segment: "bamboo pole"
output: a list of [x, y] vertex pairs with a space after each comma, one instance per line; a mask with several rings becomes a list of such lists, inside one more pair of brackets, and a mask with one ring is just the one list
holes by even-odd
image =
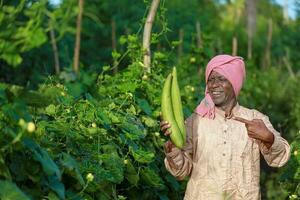
[[200, 23], [198, 20], [196, 23], [196, 32], [197, 44], [197, 48], [202, 48], [203, 47], [202, 43], [201, 32], [201, 28]]
[[283, 57], [283, 63], [284, 65], [287, 69], [292, 79], [296, 79], [296, 76], [292, 68], [291, 64], [289, 60], [290, 56], [290, 52], [288, 48], [286, 48], [285, 51], [286, 51], [286, 55], [284, 56]]
[[222, 54], [223, 52], [222, 46], [222, 42], [220, 38], [217, 38], [217, 52], [218, 54]]
[[253, 37], [255, 32], [256, 26], [256, 0], [246, 0], [247, 18], [247, 26], [248, 44], [247, 55], [248, 59], [252, 59], [253, 43]]
[[264, 61], [265, 59], [264, 67], [269, 67], [271, 64], [271, 52], [272, 38], [272, 34], [273, 30], [272, 25], [272, 20], [271, 17], [268, 21], [268, 29], [267, 42], [265, 54], [265, 58]]
[[247, 53], [247, 57], [248, 59], [252, 59], [252, 37], [248, 35], [248, 44]]
[[178, 46], [178, 53], [177, 51], [178, 55], [178, 59], [180, 60], [183, 54], [183, 43], [184, 31], [181, 27], [179, 30], [179, 40], [180, 42]]
[[143, 61], [144, 73], [150, 73], [151, 71], [150, 64], [151, 66], [151, 54], [150, 45], [152, 26], [154, 21], [158, 6], [159, 6], [160, 0], [153, 0], [151, 4], [150, 10], [147, 16], [147, 17], [144, 28], [143, 37], [143, 45], [144, 57]]
[[[112, 50], [115, 51], [117, 50], [116, 41], [116, 24], [114, 19], [112, 19], [111, 24], [111, 36], [112, 46]], [[113, 72], [115, 75], [118, 71], [118, 63], [116, 59], [114, 57], [113, 64]]]
[[82, 20], [83, 8], [84, 0], [78, 0], [79, 12], [77, 17], [76, 30], [76, 39], [74, 51], [73, 70], [76, 72], [74, 73], [78, 73], [79, 69], [79, 65], [80, 49], [80, 44], [81, 26]]
[[57, 44], [55, 36], [55, 33], [53, 29], [52, 23], [50, 21], [50, 34], [51, 42], [53, 53], [54, 59], [55, 73], [58, 74], [60, 73], [60, 69], [59, 56], [58, 51]]
[[237, 55], [238, 47], [238, 41], [236, 36], [234, 36], [232, 40], [232, 55], [235, 56]]

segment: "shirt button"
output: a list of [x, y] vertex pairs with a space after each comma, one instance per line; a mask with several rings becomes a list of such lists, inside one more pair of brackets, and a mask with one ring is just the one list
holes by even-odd
[[227, 154], [224, 153], [221, 155], [225, 156]]
[[226, 131], [228, 130], [224, 130], [224, 133], [228, 132]]
[[224, 141], [224, 144], [226, 144], [226, 141]]

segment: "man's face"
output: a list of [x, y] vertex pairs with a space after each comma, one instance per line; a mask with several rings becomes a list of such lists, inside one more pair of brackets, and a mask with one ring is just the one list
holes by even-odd
[[212, 71], [207, 81], [208, 91], [213, 101], [216, 106], [221, 107], [229, 105], [234, 99], [235, 101], [235, 94], [233, 88], [231, 84], [225, 77], [218, 73], [214, 71]]

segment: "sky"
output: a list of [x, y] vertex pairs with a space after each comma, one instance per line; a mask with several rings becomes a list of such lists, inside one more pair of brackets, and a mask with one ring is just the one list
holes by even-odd
[[288, 13], [291, 18], [294, 19], [296, 18], [296, 13], [294, 7], [294, 5], [295, 1], [298, 1], [296, 0], [275, 0], [277, 3], [283, 6], [285, 2], [286, 1], [288, 2]]
[[[275, 0], [275, 2], [276, 2], [281, 5], [283, 6], [285, 2], [286, 1], [287, 1], [288, 5], [288, 15], [293, 19], [295, 19], [296, 15], [296, 13], [294, 9], [294, 6], [293, 6], [296, 0]], [[56, 5], [60, 3], [62, 1], [60, 0], [49, 0], [52, 4]]]

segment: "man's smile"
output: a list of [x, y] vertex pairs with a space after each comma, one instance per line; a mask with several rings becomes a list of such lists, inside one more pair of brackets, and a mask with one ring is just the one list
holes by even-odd
[[212, 96], [217, 97], [219, 97], [225, 92], [221, 91], [212, 91], [210, 92]]

